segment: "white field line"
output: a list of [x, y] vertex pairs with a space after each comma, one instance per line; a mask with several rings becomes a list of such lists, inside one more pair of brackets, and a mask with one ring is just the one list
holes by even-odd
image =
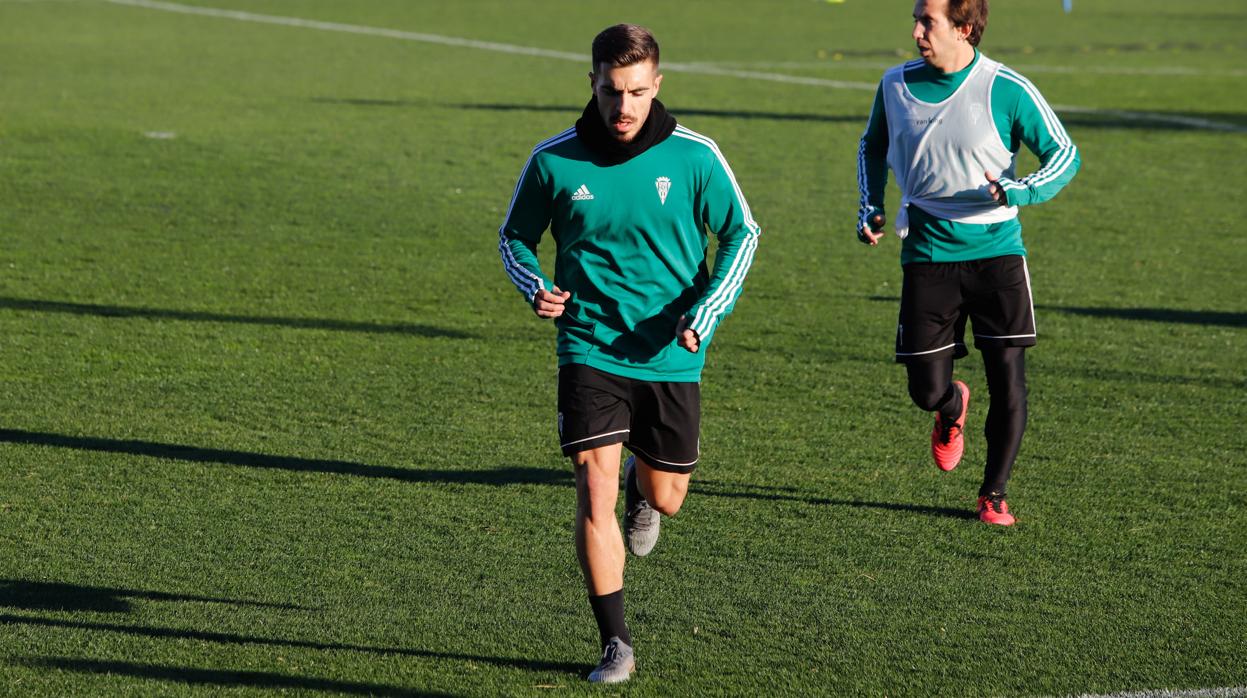
[[[514, 54], [574, 61], [588, 65], [591, 61], [590, 55], [432, 34], [281, 16], [258, 14], [249, 12], [178, 4], [153, 0], [105, 0], [110, 3], [177, 13], [312, 29], [375, 36]], [[674, 72], [687, 72], [845, 89], [873, 90], [876, 86], [870, 83], [850, 82], [725, 68], [715, 66], [675, 63], [663, 63], [663, 69]]]
[[276, 25], [373, 36], [514, 54], [579, 61], [588, 64], [591, 60], [587, 55], [529, 47], [430, 34], [281, 16], [258, 14], [249, 12], [187, 5], [151, 0], [105, 0], [111, 3], [169, 12]]
[[[276, 25], [381, 37], [512, 54], [581, 62], [587, 65], [591, 60], [590, 55], [432, 34], [256, 13], [150, 0], [104, 0], [109, 3], [169, 12]], [[740, 70], [702, 63], [664, 63], [663, 70], [840, 89], [871, 91], [876, 89], [876, 83], [842, 81], [749, 70]], [[1052, 105], [1057, 111], [1103, 115], [1147, 123], [1172, 124], [1201, 129], [1235, 133], [1247, 133], [1247, 127], [1204, 119], [1155, 113], [1111, 110]]]
[[1106, 116], [1123, 120], [1144, 123], [1161, 123], [1185, 126], [1194, 129], [1217, 131], [1232, 133], [1247, 133], [1247, 127], [1229, 123], [1200, 118], [1168, 114], [1159, 114], [1118, 110], [1090, 108], [1074, 106], [1051, 104], [1052, 109], [1058, 112]]
[[1122, 692], [1106, 694], [1081, 694], [1073, 698], [1241, 698], [1247, 695], [1247, 687], [1238, 687], [1209, 688], [1199, 689], [1162, 689], [1139, 691]]

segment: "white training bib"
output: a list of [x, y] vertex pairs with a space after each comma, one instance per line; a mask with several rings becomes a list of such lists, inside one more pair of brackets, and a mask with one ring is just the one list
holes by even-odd
[[980, 54], [969, 75], [950, 97], [939, 103], [927, 103], [913, 96], [904, 81], [905, 64], [890, 69], [883, 77], [883, 99], [889, 134], [888, 164], [894, 173], [902, 195], [902, 203], [896, 219], [896, 233], [903, 238], [908, 234], [907, 205], [913, 203], [937, 218], [964, 223], [987, 224], [1006, 221], [1017, 217], [1017, 207], [1001, 207], [990, 194], [985, 173], [1013, 179], [1016, 157], [1001, 140], [991, 114], [991, 88], [1001, 64]]

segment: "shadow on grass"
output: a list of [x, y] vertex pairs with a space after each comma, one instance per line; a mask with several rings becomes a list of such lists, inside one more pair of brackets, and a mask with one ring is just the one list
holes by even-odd
[[[466, 103], [434, 104], [415, 100], [317, 97], [310, 100], [316, 103], [374, 107], [419, 107], [436, 106], [456, 109], [507, 112], [565, 113], [574, 118], [583, 113], [584, 105], [547, 105], [508, 103]], [[671, 110], [676, 119], [688, 116], [698, 116], [753, 120], [795, 121], [802, 122], [832, 122], [865, 123], [869, 115], [838, 115], [784, 112], [728, 110], [688, 108]]]
[[[341, 461], [267, 455], [250, 452], [203, 448], [143, 441], [71, 436], [18, 430], [0, 430], [0, 442], [44, 446], [172, 459], [202, 463], [219, 463], [238, 466], [392, 479], [406, 482], [495, 485], [528, 484], [570, 486], [575, 482], [570, 468], [510, 467], [476, 471], [466, 470], [418, 470]], [[959, 510], [908, 504], [835, 499], [805, 495], [793, 487], [733, 483], [699, 482], [690, 486], [690, 493], [705, 496], [772, 501], [787, 501], [819, 506], [849, 506], [964, 518], [972, 515]]]
[[462, 661], [532, 671], [570, 673], [587, 673], [589, 666], [576, 663], [526, 659], [494, 657], [394, 647], [381, 647], [343, 643], [269, 638], [251, 635], [194, 630], [68, 620], [22, 615], [0, 614], [0, 624], [11, 626], [28, 626], [113, 633], [156, 639], [189, 640], [230, 645], [253, 645], [325, 651], [342, 651], [381, 655], [389, 655], [441, 660]]
[[1063, 313], [1098, 318], [1109, 318], [1167, 323], [1203, 325], [1208, 326], [1247, 327], [1247, 313], [1219, 311], [1199, 311], [1157, 308], [1107, 308], [1037, 305], [1036, 309], [1057, 311]]
[[762, 492], [741, 492], [727, 489], [716, 483], [701, 483], [690, 487], [691, 494], [730, 498], [740, 498], [773, 501], [787, 501], [816, 506], [863, 508], [914, 513], [929, 516], [964, 519], [977, 519], [976, 513], [968, 510], [913, 504], [840, 499]]
[[469, 339], [475, 336], [466, 332], [427, 325], [406, 323], [374, 323], [328, 319], [238, 315], [221, 313], [64, 302], [4, 297], [0, 297], [0, 308], [38, 312], [93, 316], [111, 318], [140, 318], [145, 319], [264, 325], [301, 329], [310, 329], [383, 334], [400, 334], [434, 338]]
[[[1235, 113], [1161, 112], [1137, 112], [1125, 110], [1075, 110], [1071, 107], [1057, 110], [1065, 124], [1082, 128], [1199, 131], [1209, 130], [1241, 133], [1247, 130], [1247, 114]], [[370, 107], [408, 108], [434, 106], [470, 110], [514, 112], [562, 113], [573, 117], [582, 113], [583, 105], [550, 105], [507, 103], [462, 103], [438, 104], [416, 100], [317, 97], [310, 100], [317, 103]], [[746, 120], [865, 124], [868, 114], [836, 114], [713, 109], [705, 108], [673, 108], [672, 113], [679, 119], [692, 116]]]
[[1060, 115], [1062, 123], [1068, 127], [1111, 129], [1125, 129], [1183, 131], [1236, 133], [1240, 134], [1247, 130], [1247, 115], [1239, 113], [1208, 113], [1169, 111], [1136, 112], [1127, 110], [1073, 111], [1069, 108], [1055, 108]]
[[62, 657], [44, 657], [40, 658], [20, 658], [12, 661], [14, 665], [44, 670], [55, 670], [166, 681], [202, 686], [227, 687], [248, 687], [305, 691], [319, 691], [350, 695], [375, 696], [442, 696], [451, 694], [416, 691], [386, 684], [367, 683], [298, 676], [269, 672], [207, 669], [117, 661]]
[[[1123, 110], [1076, 110], [1072, 108], [1057, 109], [1066, 125], [1084, 128], [1195, 131], [1211, 130], [1242, 133], [1247, 125], [1247, 113], [1207, 113], [1180, 111], [1160, 112], [1156, 111], [1138, 112]], [[367, 107], [409, 108], [434, 106], [470, 110], [513, 112], [563, 113], [573, 117], [582, 113], [583, 105], [550, 105], [507, 103], [462, 103], [440, 104], [418, 100], [361, 98], [314, 97], [309, 100], [315, 103]], [[865, 124], [868, 114], [836, 114], [707, 109], [703, 108], [673, 108], [672, 112], [677, 118], [694, 116], [748, 120]]]
[[0, 580], [0, 606], [27, 610], [82, 611], [117, 613], [128, 613], [131, 609], [130, 599], [136, 598], [155, 601], [201, 602], [295, 610], [315, 610], [304, 606], [159, 592], [21, 580]]
[[[1096, 318], [1110, 318], [1164, 323], [1235, 327], [1247, 327], [1247, 313], [1227, 311], [1188, 310], [1161, 308], [1128, 308], [1067, 306], [1036, 304], [1035, 309]], [[898, 303], [901, 299], [897, 296], [871, 295], [866, 298], [871, 301]]]
[[[764, 120], [810, 122], [844, 122], [865, 124], [868, 115], [837, 115], [806, 113], [708, 109], [702, 108], [672, 108], [671, 113], [678, 119], [688, 116], [697, 116], [749, 120]], [[461, 103], [446, 105], [455, 108], [477, 110], [507, 112], [521, 111], [528, 112], [556, 112], [579, 116], [583, 111], [585, 105], [540, 105], [509, 103]]]
[[374, 107], [423, 107], [434, 106], [431, 102], [423, 100], [366, 98], [332, 97], [310, 97], [309, 102], [320, 104]]
[[503, 485], [512, 484], [546, 484], [572, 482], [568, 471], [534, 467], [512, 467], [478, 471], [464, 470], [421, 470], [344, 461], [268, 455], [250, 452], [196, 447], [136, 440], [124, 440], [94, 437], [79, 437], [48, 433], [17, 430], [0, 430], [0, 443], [28, 444], [97, 452], [117, 453], [202, 463], [217, 463], [249, 467], [305, 472], [316, 472], [398, 480], [406, 482]]

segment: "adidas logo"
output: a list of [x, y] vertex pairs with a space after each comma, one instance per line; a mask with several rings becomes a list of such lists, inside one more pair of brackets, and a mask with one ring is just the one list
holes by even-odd
[[582, 184], [573, 194], [570, 199], [574, 201], [589, 200], [594, 200], [594, 195], [588, 190], [586, 185]]

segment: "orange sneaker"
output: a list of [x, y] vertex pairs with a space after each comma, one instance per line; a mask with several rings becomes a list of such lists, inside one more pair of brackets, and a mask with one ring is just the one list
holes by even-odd
[[978, 515], [980, 520], [986, 523], [1004, 526], [1009, 526], [1015, 524], [1015, 517], [1009, 513], [1007, 503], [1004, 497], [980, 496], [977, 501]]
[[937, 411], [935, 423], [931, 436], [931, 451], [936, 464], [942, 471], [951, 471], [960, 463], [964, 449], [963, 429], [968, 408], [970, 392], [967, 386], [962, 381], [956, 381], [952, 384], [961, 392], [962, 402], [962, 407], [960, 415], [956, 421], [946, 425]]

